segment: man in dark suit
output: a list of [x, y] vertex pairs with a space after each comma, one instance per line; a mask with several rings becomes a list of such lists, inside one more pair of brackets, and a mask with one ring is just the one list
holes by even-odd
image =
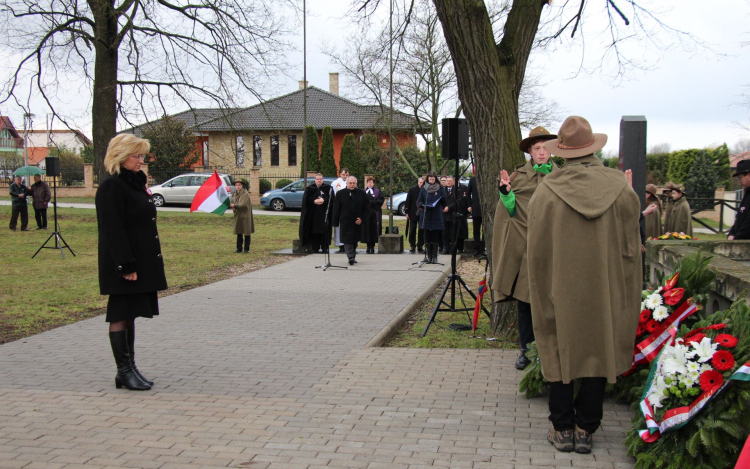
[[[453, 176], [446, 176], [444, 187], [446, 190], [446, 205], [443, 211], [443, 220], [444, 224], [442, 254], [450, 254], [455, 239], [454, 226], [454, 221], [457, 202]], [[441, 184], [443, 179], [441, 178]]]
[[357, 188], [357, 179], [353, 176], [349, 176], [346, 183], [346, 188], [338, 191], [335, 196], [333, 212], [333, 226], [340, 227], [340, 237], [349, 261], [349, 265], [356, 264], [356, 250], [358, 242], [363, 239], [363, 223], [369, 213], [369, 201], [364, 190]]
[[469, 181], [468, 188], [468, 196], [470, 200], [470, 206], [468, 209], [472, 217], [473, 225], [474, 250], [473, 255], [478, 256], [484, 253], [484, 240], [483, 233], [480, 233], [482, 226], [482, 214], [478, 188], [475, 176], [472, 176]]
[[424, 183], [424, 178], [420, 177], [415, 185], [408, 190], [405, 206], [406, 215], [409, 223], [408, 238], [410, 245], [410, 253], [414, 253], [417, 248], [419, 253], [423, 253], [424, 239], [424, 230], [419, 228], [420, 211], [417, 203], [420, 191]]
[[743, 198], [737, 212], [735, 223], [729, 231], [728, 236], [728, 240], [745, 240], [750, 239], [750, 160], [742, 160], [738, 162], [735, 174], [733, 176], [737, 177], [744, 190]]

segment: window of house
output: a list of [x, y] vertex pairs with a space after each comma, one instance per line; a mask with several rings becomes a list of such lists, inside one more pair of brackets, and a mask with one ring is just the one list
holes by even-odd
[[288, 135], [288, 166], [296, 166], [297, 162], [296, 135]]
[[258, 135], [253, 136], [254, 150], [254, 166], [262, 166], [262, 138]]
[[236, 136], [236, 167], [244, 167], [244, 136]]
[[202, 162], [203, 166], [207, 168], [209, 165], [209, 142], [207, 138], [203, 140], [202, 153]]
[[279, 135], [272, 135], [270, 138], [271, 166], [279, 166]]

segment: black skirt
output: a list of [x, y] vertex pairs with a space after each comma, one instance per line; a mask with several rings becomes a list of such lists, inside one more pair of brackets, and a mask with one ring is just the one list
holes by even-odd
[[107, 307], [106, 318], [106, 322], [110, 322], [131, 321], [138, 317], [143, 317], [150, 318], [159, 315], [158, 298], [158, 293], [156, 291], [143, 293], [124, 295], [110, 295]]

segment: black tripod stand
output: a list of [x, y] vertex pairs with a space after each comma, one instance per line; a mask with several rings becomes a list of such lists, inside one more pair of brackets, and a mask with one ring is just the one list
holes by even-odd
[[[451, 248], [451, 272], [443, 289], [430, 318], [421, 336], [425, 336], [430, 326], [433, 322], [438, 312], [442, 311], [451, 312], [466, 311], [468, 316], [469, 311], [474, 311], [474, 306], [461, 308], [456, 308], [456, 290], [462, 295], [462, 288], [476, 301], [476, 296], [461, 277], [456, 271], [456, 258], [457, 252], [459, 223], [454, 222], [453, 242]], [[466, 326], [462, 325], [452, 324], [451, 327], [455, 330], [471, 330], [471, 325]], [[459, 179], [459, 162], [456, 158], [454, 175], [457, 182]], [[448, 303], [445, 298], [450, 289], [450, 302]], [[489, 316], [489, 312], [482, 304], [482, 310]]]
[[[59, 231], [57, 215], [56, 194], [56, 176], [53, 176], [53, 202], [54, 224], [54, 231], [43, 244], [35, 253], [32, 257], [32, 259], [43, 249], [59, 249], [62, 257], [64, 260], [64, 249], [67, 248], [74, 257], [76, 256], [75, 252], [70, 247], [64, 239]], [[54, 236], [55, 242], [55, 246], [46, 246]]]
[[[324, 249], [324, 259], [325, 263], [320, 266], [316, 266], [316, 269], [320, 268], [324, 271], [330, 268], [341, 269], [349, 269], [345, 266], [340, 266], [332, 265], [330, 261], [330, 240], [327, 240], [328, 242]], [[327, 233], [330, 234], [329, 220], [330, 208], [333, 198], [332, 194], [333, 188], [329, 188], [329, 194], [328, 203], [326, 207], [325, 222], [325, 228]], [[324, 241], [326, 237], [324, 234]]]

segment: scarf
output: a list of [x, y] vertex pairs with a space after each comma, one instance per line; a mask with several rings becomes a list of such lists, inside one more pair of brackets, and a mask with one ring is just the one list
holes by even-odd
[[540, 164], [534, 164], [533, 167], [534, 171], [545, 175], [550, 173], [552, 169], [552, 163], [549, 162], [544, 164], [538, 165]]
[[432, 194], [436, 193], [440, 190], [441, 186], [436, 182], [435, 184], [431, 184], [427, 183], [424, 184], [423, 187], [427, 192], [427, 193]]

